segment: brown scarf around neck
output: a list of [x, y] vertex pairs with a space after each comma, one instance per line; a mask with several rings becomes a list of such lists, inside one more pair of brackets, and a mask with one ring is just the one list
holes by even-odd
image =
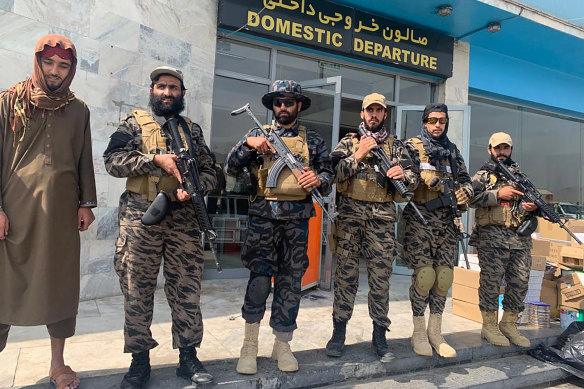
[[[33, 73], [31, 77], [15, 84], [10, 88], [0, 94], [0, 98], [9, 93], [10, 117], [10, 125], [15, 134], [22, 132], [19, 137], [14, 137], [22, 141], [29, 121], [34, 110], [38, 109], [52, 111], [56, 111], [64, 107], [76, 98], [69, 88], [75, 74], [77, 61], [77, 57], [75, 48], [72, 42], [67, 38], [61, 35], [55, 34], [49, 34], [40, 38], [35, 47], [35, 51], [33, 67]], [[72, 54], [72, 64], [69, 72], [58, 89], [53, 91], [50, 90], [46, 83], [45, 77], [42, 70], [41, 59], [42, 52], [46, 46], [54, 47], [58, 44], [61, 48], [71, 50]]]

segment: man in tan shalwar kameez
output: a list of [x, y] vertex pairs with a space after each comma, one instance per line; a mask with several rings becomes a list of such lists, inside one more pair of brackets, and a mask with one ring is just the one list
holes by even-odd
[[33, 75], [0, 94], [0, 303], [0, 352], [5, 348], [10, 326], [47, 325], [51, 340], [51, 364], [49, 374], [52, 382], [59, 388], [76, 388], [79, 384], [78, 376], [64, 363], [63, 354], [65, 339], [74, 335], [79, 298], [80, 276], [80, 242], [79, 231], [85, 231], [94, 220], [91, 208], [96, 206], [96, 192], [92, 157], [89, 112], [84, 102], [76, 98], [69, 88], [75, 73], [77, 60], [75, 48], [70, 40], [60, 35], [46, 35], [38, 41], [35, 48]]

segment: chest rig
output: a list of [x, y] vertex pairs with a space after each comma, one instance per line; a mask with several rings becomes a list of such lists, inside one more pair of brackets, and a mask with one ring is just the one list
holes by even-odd
[[[412, 139], [413, 146], [415, 147], [418, 152], [420, 161], [420, 166], [419, 166], [421, 178], [424, 184], [419, 184], [414, 193], [414, 201], [423, 204], [435, 199], [442, 195], [442, 191], [434, 191], [429, 189], [430, 184], [436, 179], [434, 178], [442, 179], [443, 174], [436, 166], [432, 165], [430, 158], [427, 154], [422, 140], [416, 137]], [[446, 158], [445, 162], [448, 176], [452, 178], [452, 169], [450, 161], [450, 158]]]
[[[305, 199], [309, 193], [299, 185], [296, 178], [290, 169], [286, 167], [283, 168], [277, 178], [277, 184], [273, 187], [267, 187], [267, 178], [277, 159], [274, 154], [269, 151], [263, 154], [263, 163], [259, 166], [251, 168], [258, 181], [257, 195], [272, 201], [296, 201]], [[290, 150], [297, 160], [301, 161], [304, 167], [309, 167], [309, 150], [307, 140], [307, 131], [305, 126], [300, 125], [298, 129], [298, 135], [294, 137], [281, 137], [282, 140]], [[270, 131], [275, 131], [275, 127], [270, 125], [263, 126]]]
[[[173, 176], [167, 174], [160, 168], [158, 168], [149, 174], [129, 177], [126, 182], [126, 189], [132, 192], [147, 195], [148, 201], [153, 201], [160, 190], [164, 191], [170, 196], [172, 201], [176, 201], [175, 191], [179, 188], [179, 181]], [[142, 152], [145, 154], [164, 154], [168, 152], [168, 147], [166, 142], [166, 138], [162, 136], [162, 128], [151, 114], [142, 110], [133, 110], [131, 113], [136, 120], [142, 131]], [[185, 139], [185, 129], [181, 128], [180, 135], [186, 148], [191, 144]], [[184, 119], [188, 127], [192, 128], [192, 122], [187, 118]], [[188, 128], [186, 133], [190, 132]]]
[[[485, 207], [477, 208], [475, 212], [476, 223], [478, 226], [493, 225], [499, 225], [508, 228], [518, 228], [528, 216], [520, 211], [520, 201], [511, 201], [501, 200], [497, 205]], [[487, 170], [485, 186], [485, 190], [493, 190], [497, 191], [504, 186], [512, 186], [512, 184], [492, 170]], [[513, 166], [508, 167], [513, 173], [517, 173], [517, 168]]]
[[[372, 155], [370, 152], [359, 165], [360, 170], [344, 182], [337, 184], [337, 191], [342, 194], [353, 199], [357, 200], [373, 202], [390, 202], [394, 200], [393, 191], [387, 187], [390, 185], [389, 180], [385, 180], [385, 185], [381, 188], [378, 183], [378, 174], [385, 175], [386, 172], [379, 172]], [[393, 156], [392, 147], [395, 140], [395, 135], [389, 135], [383, 144], [379, 145], [388, 156]], [[359, 139], [353, 136], [352, 140], [354, 154], [359, 148]]]

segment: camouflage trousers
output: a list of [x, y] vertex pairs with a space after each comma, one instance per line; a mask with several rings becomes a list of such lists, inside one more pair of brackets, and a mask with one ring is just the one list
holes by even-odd
[[503, 310], [518, 313], [524, 311], [524, 300], [527, 293], [531, 264], [531, 256], [530, 249], [511, 249], [499, 247], [483, 247], [479, 246], [478, 251], [479, 265], [481, 269], [480, 273], [479, 292], [479, 306], [481, 311], [497, 311], [498, 307], [499, 289], [504, 276], [506, 283], [505, 292], [503, 302]]
[[[455, 228], [448, 210], [443, 208], [428, 212], [423, 205], [418, 205], [419, 210], [429, 223], [426, 227], [419, 221], [410, 207], [406, 207], [403, 213], [405, 222], [404, 243], [404, 250], [406, 259], [410, 268], [415, 269], [421, 267], [430, 266], [435, 269], [439, 266], [447, 266], [452, 269], [457, 262], [458, 252], [458, 242]], [[436, 313], [440, 314], [444, 311], [446, 298], [430, 290], [428, 296], [422, 296], [418, 290], [414, 287], [416, 280], [414, 273], [409, 292], [413, 316], [423, 316], [428, 305], [431, 313]]]
[[274, 277], [274, 293], [271, 308], [270, 326], [277, 332], [292, 332], [297, 328], [296, 321], [300, 305], [302, 278], [308, 266], [307, 248], [308, 244], [308, 219], [279, 220], [266, 218], [255, 215], [250, 215], [248, 232], [245, 243], [242, 249], [242, 262], [252, 273], [249, 280], [242, 308], [242, 315], [246, 322], [251, 323], [261, 322], [266, 310], [266, 303], [269, 291], [259, 300], [251, 295], [251, 285], [256, 277]]
[[125, 192], [120, 200], [119, 231], [114, 259], [115, 270], [119, 277], [121, 289], [124, 296], [125, 321], [124, 330], [125, 341], [124, 352], [137, 353], [151, 349], [159, 344], [152, 338], [151, 327], [157, 278], [163, 257], [164, 290], [171, 310], [172, 322], [172, 340], [173, 348], [197, 347], [201, 344], [203, 336], [203, 324], [200, 306], [201, 280], [203, 268], [203, 254], [194, 209], [188, 204], [172, 203], [171, 210], [160, 224], [148, 227], [141, 224], [140, 220], [148, 204], [136, 195]]
[[334, 281], [334, 292], [333, 319], [347, 321], [351, 318], [358, 286], [359, 276], [359, 261], [362, 257], [366, 262], [369, 288], [368, 299], [368, 308], [371, 319], [377, 324], [388, 329], [391, 322], [388, 316], [389, 306], [389, 280], [392, 273], [392, 263], [394, 255], [394, 221], [379, 218], [371, 219], [364, 218], [360, 219], [344, 218], [340, 216], [336, 222], [336, 231], [335, 235], [337, 243], [336, 253], [337, 257], [337, 263]]

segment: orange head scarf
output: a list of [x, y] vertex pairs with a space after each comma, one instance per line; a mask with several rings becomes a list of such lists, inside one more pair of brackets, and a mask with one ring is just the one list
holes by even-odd
[[[64, 36], [56, 34], [49, 34], [40, 38], [36, 44], [33, 67], [33, 73], [31, 77], [14, 85], [6, 91], [2, 93], [1, 97], [7, 92], [10, 96], [10, 125], [14, 132], [19, 133], [22, 129], [26, 130], [27, 123], [35, 109], [56, 111], [62, 108], [75, 99], [74, 94], [68, 89], [76, 72], [77, 56], [75, 48], [72, 42]], [[42, 53], [45, 48], [52, 48], [58, 45], [65, 50], [70, 50], [72, 57], [72, 62], [70, 70], [60, 86], [57, 90], [51, 91], [47, 85], [42, 69], [41, 63]], [[24, 130], [20, 139], [21, 141], [24, 136]]]

